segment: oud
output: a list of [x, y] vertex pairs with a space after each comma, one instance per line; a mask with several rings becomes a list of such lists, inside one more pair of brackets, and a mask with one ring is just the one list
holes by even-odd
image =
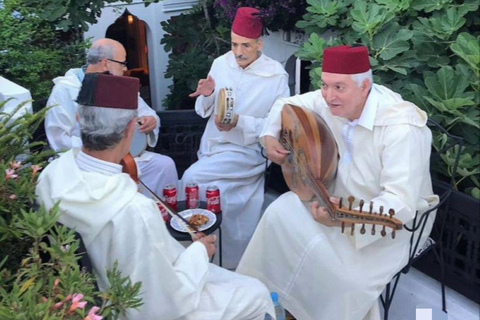
[[338, 149], [333, 135], [323, 119], [315, 113], [307, 109], [287, 104], [282, 109], [282, 126], [280, 142], [290, 154], [281, 166], [285, 180], [290, 190], [297, 194], [302, 201], [311, 201], [315, 198], [324, 205], [331, 218], [342, 223], [342, 233], [346, 225], [350, 226], [352, 236], [356, 225], [361, 225], [360, 233], [365, 234], [367, 225], [371, 225], [371, 234], [376, 235], [375, 226], [381, 226], [380, 235], [385, 236], [387, 227], [392, 229], [392, 238], [395, 238], [395, 230], [402, 230], [402, 222], [394, 217], [394, 209], [388, 209], [388, 214], [384, 213], [383, 205], [379, 208], [379, 212], [373, 211], [373, 202], [369, 203], [368, 209], [364, 210], [364, 200], [359, 201], [358, 209], [352, 208], [355, 199], [352, 195], [348, 199], [348, 206], [344, 205], [342, 197], [338, 205], [330, 201], [330, 194], [326, 188], [332, 183], [335, 177], [338, 163]]

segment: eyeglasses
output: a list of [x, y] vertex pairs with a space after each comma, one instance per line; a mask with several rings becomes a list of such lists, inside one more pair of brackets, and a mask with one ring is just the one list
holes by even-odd
[[127, 61], [122, 61], [124, 62], [116, 60], [107, 58], [107, 60], [123, 65], [123, 67], [128, 68], [127, 63]]

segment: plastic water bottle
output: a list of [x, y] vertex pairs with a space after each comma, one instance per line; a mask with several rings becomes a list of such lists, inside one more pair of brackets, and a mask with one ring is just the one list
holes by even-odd
[[[271, 296], [274, 307], [276, 318], [278, 320], [285, 320], [286, 318], [286, 313], [284, 308], [282, 304], [280, 303], [278, 293], [274, 292], [271, 292]], [[272, 320], [273, 318], [269, 315], [268, 314], [265, 316], [265, 320]]]

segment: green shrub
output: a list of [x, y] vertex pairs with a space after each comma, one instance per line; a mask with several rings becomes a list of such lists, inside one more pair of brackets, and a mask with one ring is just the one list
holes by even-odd
[[83, 41], [80, 33], [73, 32], [65, 33], [56, 30], [53, 24], [39, 17], [38, 7], [27, 6], [23, 0], [5, 0], [0, 8], [0, 75], [30, 90], [34, 99], [44, 99], [48, 97], [53, 86], [52, 79], [63, 74], [69, 67], [85, 65], [85, 50], [88, 44]]
[[[434, 1], [430, 0], [377, 0], [373, 1], [359, 0], [308, 0], [307, 14], [296, 25], [309, 35], [309, 39], [296, 54], [299, 58], [313, 62], [310, 74], [314, 90], [320, 86], [322, 54], [325, 47], [333, 45], [361, 43], [369, 47], [373, 72], [377, 83], [383, 84], [400, 93], [407, 100], [414, 102], [451, 133], [463, 137], [466, 144], [459, 166], [460, 177], [457, 181], [457, 187], [480, 199], [480, 153], [479, 66], [479, 33], [478, 2], [474, 0], [459, 1], [449, 0]], [[444, 174], [447, 181], [451, 162], [446, 154], [444, 168], [440, 174]], [[443, 137], [435, 137], [436, 141], [440, 141]]]
[[[27, 114], [9, 123], [13, 114], [0, 113], [0, 295], [0, 320], [30, 320], [45, 319], [54, 320], [67, 319], [76, 320], [85, 319], [89, 320], [116, 319], [129, 308], [135, 308], [141, 305], [141, 301], [137, 298], [140, 288], [140, 283], [132, 284], [128, 278], [122, 278], [116, 267], [109, 274], [110, 289], [103, 293], [96, 290], [94, 284], [94, 276], [79, 268], [77, 250], [80, 242], [75, 239], [74, 232], [57, 223], [60, 213], [58, 204], [50, 211], [35, 206], [34, 189], [39, 172], [47, 163], [47, 159], [53, 155], [52, 151], [31, 151], [45, 142], [31, 142], [33, 132], [42, 123], [47, 109], [43, 109], [34, 114]], [[50, 238], [50, 245], [45, 241], [48, 234]], [[17, 107], [17, 111], [21, 108], [23, 104]], [[5, 104], [1, 102], [0, 109]], [[49, 259], [44, 258], [48, 254]]]

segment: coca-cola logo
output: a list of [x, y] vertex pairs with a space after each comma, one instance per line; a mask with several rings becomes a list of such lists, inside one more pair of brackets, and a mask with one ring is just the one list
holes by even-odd
[[165, 198], [165, 202], [168, 203], [175, 203], [176, 201], [176, 196], [166, 196]]
[[211, 205], [215, 205], [220, 203], [220, 197], [218, 196], [215, 196], [208, 198], [207, 203]]

